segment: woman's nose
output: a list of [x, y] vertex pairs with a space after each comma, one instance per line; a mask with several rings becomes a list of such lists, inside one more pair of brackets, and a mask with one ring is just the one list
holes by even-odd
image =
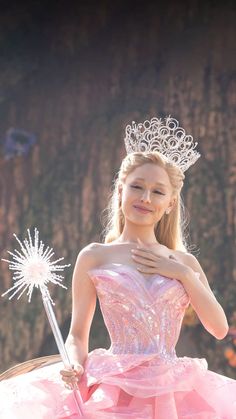
[[146, 202], [146, 201], [150, 202], [150, 192], [148, 191], [144, 191], [144, 194], [143, 192], [141, 200]]

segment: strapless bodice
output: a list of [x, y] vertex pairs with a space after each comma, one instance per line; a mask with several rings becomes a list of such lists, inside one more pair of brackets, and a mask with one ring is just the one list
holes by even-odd
[[109, 351], [114, 354], [128, 354], [133, 353], [146, 354], [157, 353], [162, 357], [170, 359], [176, 356], [175, 347], [179, 337], [182, 322], [186, 308], [190, 301], [189, 297], [180, 281], [174, 278], [170, 278], [156, 274], [147, 277], [143, 275], [134, 267], [117, 263], [110, 263], [88, 271], [88, 273], [95, 286], [104, 320], [111, 340], [111, 344]]

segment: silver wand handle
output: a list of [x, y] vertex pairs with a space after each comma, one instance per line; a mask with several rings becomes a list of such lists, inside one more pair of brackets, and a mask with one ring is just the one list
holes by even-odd
[[[64, 343], [54, 312], [50, 301], [46, 292], [42, 289], [41, 288], [43, 302], [46, 313], [53, 333], [55, 340], [65, 368], [69, 368], [72, 369], [73, 367], [71, 363]], [[83, 410], [82, 406], [83, 402], [80, 394], [79, 389], [77, 384], [73, 384], [73, 394], [76, 405], [81, 417], [85, 416]]]

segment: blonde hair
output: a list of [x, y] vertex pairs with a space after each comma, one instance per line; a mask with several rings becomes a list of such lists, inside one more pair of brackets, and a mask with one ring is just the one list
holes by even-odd
[[159, 152], [135, 152], [129, 154], [123, 159], [116, 178], [114, 181], [107, 208], [103, 212], [102, 219], [102, 223], [104, 227], [103, 234], [103, 241], [107, 243], [111, 242], [118, 238], [122, 232], [124, 227], [124, 215], [121, 208], [121, 203], [119, 199], [119, 194], [118, 189], [120, 184], [124, 182], [126, 178], [133, 170], [142, 165], [148, 163], [154, 163], [165, 169], [169, 177], [173, 190], [172, 195], [176, 197], [176, 201], [174, 206], [168, 215], [164, 214], [157, 224], [154, 228], [155, 235], [158, 242], [174, 250], [179, 250], [187, 252], [187, 243], [184, 234], [184, 230], [188, 222], [184, 205], [182, 200], [181, 193], [185, 176], [181, 170], [176, 166], [164, 160], [162, 156]]

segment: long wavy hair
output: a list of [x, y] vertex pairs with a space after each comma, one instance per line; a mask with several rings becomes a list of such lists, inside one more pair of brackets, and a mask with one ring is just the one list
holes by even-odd
[[125, 219], [121, 207], [118, 190], [120, 184], [124, 183], [126, 178], [133, 170], [142, 165], [148, 163], [156, 164], [165, 169], [169, 177], [173, 189], [172, 196], [176, 196], [176, 203], [169, 214], [163, 214], [162, 218], [157, 223], [154, 228], [155, 235], [158, 242], [166, 246], [170, 249], [188, 252], [187, 240], [184, 232], [189, 222], [188, 215], [184, 206], [181, 194], [185, 176], [179, 168], [163, 159], [162, 155], [158, 152], [135, 152], [129, 154], [123, 159], [119, 170], [116, 176], [110, 193], [108, 205], [102, 213], [101, 221], [104, 228], [102, 233], [104, 243], [108, 243], [113, 241], [119, 237], [123, 231]]

